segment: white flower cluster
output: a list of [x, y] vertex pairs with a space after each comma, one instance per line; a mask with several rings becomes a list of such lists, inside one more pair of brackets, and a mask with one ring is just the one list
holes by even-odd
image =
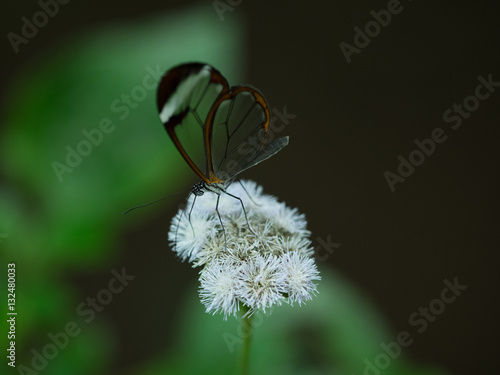
[[279, 202], [275, 197], [262, 194], [262, 187], [251, 181], [242, 181], [242, 185], [234, 183], [228, 187], [227, 192], [243, 200], [244, 210], [239, 200], [226, 194], [221, 194], [218, 209], [220, 220], [216, 210], [217, 194], [209, 192], [197, 197], [193, 207], [194, 194], [190, 195], [185, 209], [179, 211], [172, 221], [169, 234], [169, 239], [174, 250], [184, 260], [191, 262], [193, 267], [204, 266], [200, 272], [200, 298], [209, 313], [223, 312], [225, 320], [229, 314], [236, 316], [240, 308], [244, 307], [247, 316], [259, 310], [264, 311], [283, 302], [302, 304], [318, 292], [313, 280], [319, 280], [320, 276], [312, 256], [314, 252], [309, 239], [310, 233], [306, 228], [305, 216]]

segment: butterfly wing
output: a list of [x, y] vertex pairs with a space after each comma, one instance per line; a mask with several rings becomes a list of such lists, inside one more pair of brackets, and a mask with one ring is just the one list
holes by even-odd
[[269, 143], [268, 132], [270, 120], [269, 115], [269, 107], [266, 100], [260, 91], [250, 86], [238, 86], [229, 88], [228, 92], [221, 94], [208, 114], [205, 135], [208, 146], [208, 159], [211, 163], [209, 174], [223, 181], [230, 181], [243, 171], [273, 155], [288, 144], [288, 137]]
[[195, 63], [190, 63], [178, 66], [168, 71], [163, 77], [159, 85], [157, 95], [157, 103], [160, 118], [175, 145], [183, 157], [193, 170], [207, 183], [218, 182], [210, 178], [210, 160], [207, 156], [207, 142], [205, 129], [208, 115], [219, 96], [223, 95], [229, 91], [229, 84], [219, 71], [207, 64]]
[[207, 183], [230, 182], [236, 175], [275, 154], [288, 144], [288, 137], [283, 137], [271, 142], [268, 136], [269, 122], [269, 107], [266, 100], [260, 91], [250, 86], [239, 86], [231, 87], [219, 71], [207, 64], [190, 63], [178, 66], [168, 71], [159, 84], [157, 102], [160, 118], [175, 145], [190, 167]]
[[[278, 152], [283, 148], [288, 145], [289, 141], [289, 137], [285, 136], [277, 139], [268, 144], [264, 144], [258, 151], [247, 158], [240, 163], [240, 168], [236, 174], [238, 174], [249, 168], [250, 168], [274, 155]], [[233, 175], [231, 179], [235, 177], [237, 175]]]

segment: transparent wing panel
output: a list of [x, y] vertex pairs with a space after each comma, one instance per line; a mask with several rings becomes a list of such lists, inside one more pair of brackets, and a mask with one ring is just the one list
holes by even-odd
[[267, 103], [259, 91], [250, 87], [234, 87], [219, 100], [212, 126], [212, 133], [211, 152], [214, 175], [223, 180], [231, 180], [240, 172], [265, 159], [261, 157], [267, 152], [266, 134], [269, 122], [269, 112]]

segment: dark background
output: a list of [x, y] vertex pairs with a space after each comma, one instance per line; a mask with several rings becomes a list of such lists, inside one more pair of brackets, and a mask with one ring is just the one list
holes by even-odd
[[[405, 351], [415, 361], [440, 365], [455, 374], [473, 374], [495, 370], [498, 349], [497, 252], [498, 215], [496, 209], [498, 189], [496, 155], [499, 133], [500, 88], [495, 92], [455, 130], [442, 120], [444, 111], [474, 93], [480, 75], [500, 81], [498, 6], [496, 2], [446, 1], [434, 2], [402, 1], [403, 11], [393, 16], [391, 22], [348, 64], [339, 47], [340, 42], [353, 43], [355, 25], [362, 28], [371, 19], [370, 10], [386, 9], [387, 1], [362, 2], [244, 1], [224, 17], [239, 16], [247, 25], [247, 82], [262, 90], [272, 106], [297, 115], [283, 131], [291, 138], [289, 148], [260, 166], [245, 173], [244, 177], [256, 180], [270, 193], [305, 212], [314, 238], [331, 239], [341, 245], [326, 262], [338, 270], [369, 297], [387, 318], [395, 334], [409, 328], [408, 316], [440, 296], [444, 278], [469, 286]], [[120, 354], [116, 370], [139, 362], [143, 358], [173, 344], [169, 339], [172, 329], [168, 318], [175, 313], [175, 305], [164, 302], [181, 295], [197, 278], [196, 271], [179, 262], [166, 247], [167, 227], [177, 208], [168, 204], [162, 213], [123, 235], [121, 241], [123, 262], [137, 278], [127, 299], [117, 301], [106, 312], [120, 325]], [[44, 52], [60, 39], [111, 21], [120, 21], [181, 8], [191, 1], [155, 1], [125, 2], [73, 0], [61, 8], [61, 15], [55, 18], [15, 55], [5, 36], [2, 44], [1, 97], [10, 95], [4, 89], [19, 66]], [[448, 137], [404, 183], [395, 184], [396, 192], [391, 192], [382, 174], [386, 171], [397, 172], [399, 154], [405, 157], [416, 148], [413, 140], [427, 138], [436, 127], [444, 128]], [[2, 36], [11, 31], [19, 32], [22, 16], [31, 14], [39, 8], [33, 0], [9, 4], [2, 12]], [[84, 296], [110, 278], [107, 272], [71, 275], [67, 282], [77, 282]], [[147, 308], [153, 318], [136, 322]], [[137, 345], [144, 332], [148, 331], [148, 342]], [[175, 279], [175, 291], [165, 285]], [[209, 0], [206, 11], [216, 13]], [[158, 273], [166, 284], [158, 283]]]

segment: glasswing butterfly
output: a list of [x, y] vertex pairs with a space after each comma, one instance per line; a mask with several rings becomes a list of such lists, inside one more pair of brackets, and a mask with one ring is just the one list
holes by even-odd
[[180, 153], [191, 168], [202, 180], [191, 189], [195, 199], [208, 191], [218, 194], [216, 209], [220, 219], [218, 210], [220, 194], [224, 193], [238, 199], [245, 210], [240, 198], [227, 192], [226, 189], [238, 174], [272, 156], [288, 144], [288, 136], [269, 141], [268, 135], [270, 120], [268, 103], [260, 91], [250, 86], [230, 86], [227, 80], [220, 72], [210, 65], [201, 63], [188, 63], [177, 66], [166, 72], [159, 84], [157, 94], [157, 104], [160, 118], [167, 132]]

